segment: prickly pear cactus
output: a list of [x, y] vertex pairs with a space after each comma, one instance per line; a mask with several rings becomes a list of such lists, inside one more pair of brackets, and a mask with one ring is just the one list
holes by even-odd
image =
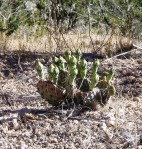
[[61, 88], [59, 88], [61, 87], [55, 84], [50, 81], [42, 81], [40, 80], [37, 84], [37, 89], [43, 99], [47, 99], [49, 103], [55, 106], [59, 105], [63, 101], [65, 93], [65, 90]]
[[[78, 49], [74, 55], [70, 50], [65, 51], [64, 56], [56, 57], [54, 57], [53, 60], [52, 64], [46, 68], [38, 61], [36, 68], [37, 71], [40, 78], [41, 78], [37, 85], [37, 89], [42, 98], [46, 99], [48, 102], [54, 106], [57, 106], [63, 103], [65, 104], [68, 100], [68, 104], [73, 101], [77, 105], [83, 105], [88, 106], [94, 110], [96, 109], [97, 104], [104, 106], [107, 102], [111, 96], [115, 95], [115, 88], [112, 83], [112, 79], [114, 74], [114, 69], [111, 68], [111, 69], [99, 76], [98, 71], [98, 70], [100, 63], [97, 59], [93, 62], [90, 77], [87, 76], [87, 61], [83, 59], [81, 59], [81, 50]], [[44, 72], [49, 72], [47, 73]]]

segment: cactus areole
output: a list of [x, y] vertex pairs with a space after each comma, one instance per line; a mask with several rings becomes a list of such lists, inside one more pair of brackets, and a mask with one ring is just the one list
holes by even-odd
[[100, 63], [98, 59], [97, 59], [93, 62], [90, 76], [88, 77], [87, 73], [88, 71], [87, 61], [85, 59], [81, 59], [82, 54], [80, 49], [77, 49], [75, 54], [73, 54], [69, 49], [65, 52], [63, 58], [62, 56], [58, 57], [54, 57], [51, 65], [47, 68], [38, 60], [36, 67], [37, 72], [40, 78], [38, 83], [37, 84], [37, 90], [41, 96], [43, 98], [48, 101], [51, 105], [56, 106], [57, 106], [63, 103], [65, 104], [69, 103], [73, 101], [76, 105], [81, 105], [88, 106], [94, 110], [95, 110], [98, 104], [102, 106], [106, 104], [110, 97], [114, 95], [115, 93], [115, 88], [112, 83], [112, 81], [114, 73], [114, 69], [112, 68], [106, 72], [101, 75], [98, 74], [98, 70]]

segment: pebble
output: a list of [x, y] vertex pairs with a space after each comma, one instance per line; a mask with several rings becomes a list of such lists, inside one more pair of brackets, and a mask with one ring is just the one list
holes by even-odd
[[78, 120], [74, 120], [74, 124], [78, 124], [80, 122]]
[[115, 117], [111, 117], [110, 119], [106, 120], [106, 124], [109, 128], [110, 127], [115, 125]]
[[27, 148], [27, 144], [26, 146], [25, 142], [21, 141], [20, 144], [21, 142], [20, 149], [26, 149]]
[[95, 111], [94, 114], [94, 118], [96, 119], [100, 119], [101, 118], [101, 114], [97, 111]]
[[122, 74], [125, 76], [133, 76], [134, 74], [135, 73], [131, 70], [127, 69], [127, 71], [125, 68], [123, 71], [122, 69]]
[[140, 102], [140, 98], [139, 97], [135, 97], [134, 96], [133, 101]]
[[107, 127], [107, 126], [105, 122], [103, 122], [100, 124], [100, 128], [104, 130], [102, 131], [105, 131], [106, 133]]

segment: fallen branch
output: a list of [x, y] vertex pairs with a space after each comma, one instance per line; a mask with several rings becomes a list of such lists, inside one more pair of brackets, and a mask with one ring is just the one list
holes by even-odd
[[22, 72], [23, 72], [23, 68], [22, 68], [21, 64], [20, 60], [21, 62], [20, 57], [20, 55], [18, 53], [18, 65]]
[[133, 47], [134, 49], [120, 54], [114, 56], [103, 61], [106, 61], [120, 56], [127, 54], [136, 50], [138, 50], [142, 51], [142, 47], [136, 46], [138, 45], [133, 44]]
[[142, 47], [136, 46], [138, 45], [133, 44], [133, 48], [136, 48], [138, 50], [142, 50]]
[[[30, 119], [41, 120], [41, 118], [46, 119], [49, 117], [47, 116], [53, 116], [57, 115], [60, 116], [61, 119], [65, 121], [69, 119], [74, 119], [81, 120], [84, 118], [77, 118], [79, 117], [81, 113], [86, 111], [88, 107], [83, 106], [85, 107], [76, 108], [68, 110], [56, 109], [54, 107], [42, 109], [28, 108], [23, 108], [15, 110], [2, 110], [0, 111], [0, 115], [2, 115], [2, 117], [0, 117], [0, 122], [1, 124], [6, 122], [13, 121], [15, 119], [19, 119], [19, 117], [21, 118], [26, 117]], [[10, 118], [9, 116], [10, 114]]]

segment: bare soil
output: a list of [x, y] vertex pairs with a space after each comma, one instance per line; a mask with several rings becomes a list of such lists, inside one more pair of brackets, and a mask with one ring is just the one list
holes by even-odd
[[38, 58], [42, 58], [44, 64], [47, 64], [51, 54], [39, 54], [28, 52], [22, 53], [14, 52], [0, 53], [0, 148], [5, 149], [39, 149], [43, 148], [50, 149], [107, 149], [142, 149], [142, 51], [136, 51], [123, 56], [107, 60], [100, 60], [101, 64], [99, 72], [101, 72], [112, 66], [115, 68], [114, 84], [116, 88], [116, 94], [105, 107], [97, 111], [87, 111], [74, 116], [68, 117], [73, 110], [65, 110], [61, 108], [55, 109], [48, 104], [48, 102], [41, 98], [36, 89], [36, 84], [38, 81], [38, 77], [34, 68], [35, 66], [35, 60]]

